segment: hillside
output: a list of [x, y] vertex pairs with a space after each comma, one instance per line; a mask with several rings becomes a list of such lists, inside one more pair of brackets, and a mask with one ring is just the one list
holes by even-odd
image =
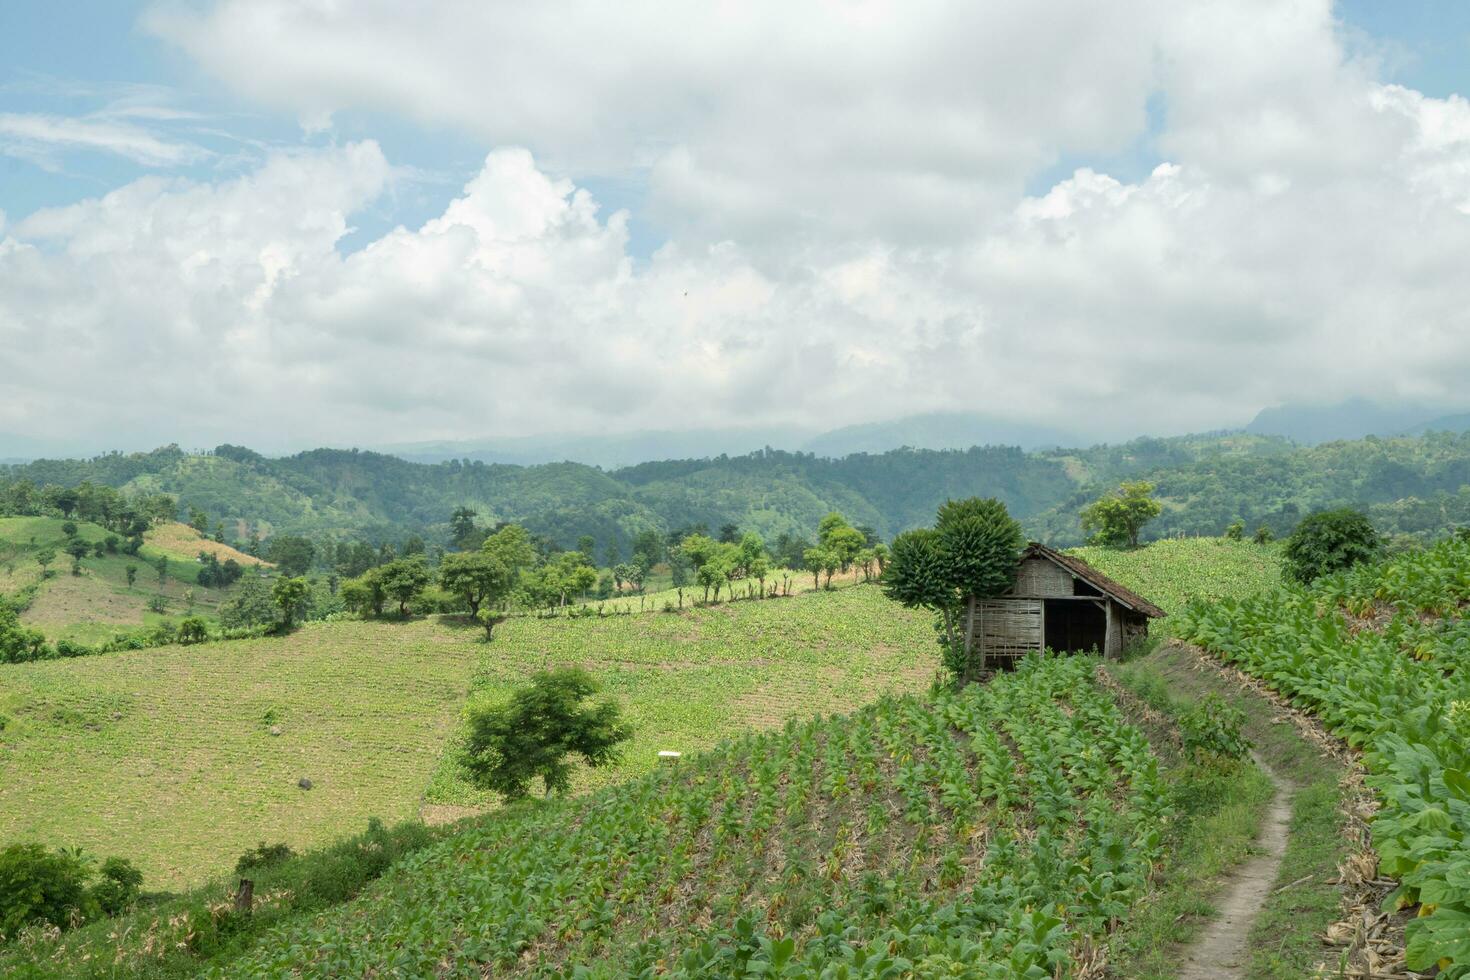
[[[105, 548], [109, 539], [117, 546], [118, 536], [97, 525], [83, 521], [75, 522], [77, 539], [105, 549], [101, 555], [91, 553], [81, 562], [80, 575], [71, 574], [64, 520], [47, 517], [0, 517], [0, 596], [22, 606], [21, 621], [44, 632], [48, 638], [95, 643], [117, 632], [155, 626], [194, 614], [210, 620], [235, 590], [199, 586], [198, 550], [208, 550], [224, 558], [235, 557], [243, 564], [263, 564], [224, 545], [199, 540], [193, 529], [167, 526], [149, 532], [136, 556]], [[54, 556], [45, 576], [36, 558], [49, 550]], [[133, 568], [134, 582], [128, 583], [128, 568]], [[166, 561], [161, 578], [158, 567], [160, 560]], [[161, 612], [149, 605], [161, 605]]]
[[[482, 631], [429, 621], [312, 623], [288, 636], [0, 666], [0, 796], [0, 840], [33, 839], [128, 855], [140, 864], [153, 888], [192, 885], [228, 870], [237, 855], [263, 837], [301, 847], [325, 842], [357, 828], [370, 815], [396, 820], [420, 813], [441, 821], [487, 801], [460, 782], [451, 754], [458, 718], [469, 698], [496, 698], [545, 665], [578, 664], [595, 672], [624, 704], [638, 734], [621, 766], [577, 781], [582, 789], [648, 771], [659, 749], [699, 750], [744, 731], [781, 726], [789, 717], [850, 709], [882, 694], [924, 689], [933, 677], [935, 658], [927, 617], [895, 607], [868, 585], [784, 600], [737, 603], [683, 613], [579, 619], [515, 618], [498, 628], [494, 644], [481, 643]], [[296, 787], [302, 776], [314, 780], [309, 792]]]
[[974, 495], [999, 497], [1037, 539], [1064, 545], [1081, 543], [1078, 509], [1125, 478], [1154, 480], [1167, 509], [1145, 532], [1145, 536], [1215, 535], [1236, 518], [1284, 534], [1305, 514], [1323, 507], [1350, 505], [1366, 508], [1385, 532], [1430, 536], [1470, 516], [1470, 434], [1444, 434], [1302, 446], [1259, 435], [1226, 433], [1027, 453], [1015, 448], [979, 447], [963, 450], [901, 450], [833, 459], [769, 450], [745, 456], [651, 462], [609, 471], [574, 463], [521, 466], [459, 461], [425, 464], [374, 453], [324, 449], [272, 460], [240, 447], [222, 446], [209, 455], [189, 455], [172, 446], [149, 453], [0, 466], [0, 510], [5, 510], [5, 481], [74, 486], [86, 480], [135, 492], [164, 492], [223, 521], [243, 540], [249, 531], [397, 540], [412, 532], [446, 542], [448, 514], [460, 505], [475, 508], [483, 524], [513, 520], [570, 548], [582, 534], [626, 548], [640, 530], [733, 523], [773, 539], [783, 533], [808, 537], [821, 516], [834, 508], [885, 536], [926, 523], [942, 500]]

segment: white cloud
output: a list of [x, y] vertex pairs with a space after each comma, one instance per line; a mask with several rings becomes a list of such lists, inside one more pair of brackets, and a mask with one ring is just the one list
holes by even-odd
[[[194, 144], [163, 139], [144, 129], [117, 118], [78, 118], [39, 113], [0, 113], [0, 152], [28, 159], [43, 165], [53, 165], [58, 154], [65, 151], [80, 150], [108, 152], [150, 167], [173, 166], [195, 162], [207, 157], [209, 152]], [[141, 107], [130, 107], [125, 114], [147, 119]]]
[[[1263, 404], [1364, 394], [1464, 401], [1470, 285], [1460, 267], [1470, 245], [1470, 104], [1377, 83], [1369, 66], [1347, 58], [1325, 2], [1200, 5], [884, 5], [760, 6], [654, 6], [551, 8], [439, 4], [405, 15], [396, 4], [278, 4], [264, 0], [154, 17], [152, 23], [245, 93], [307, 118], [363, 106], [461, 127], [500, 147], [439, 216], [339, 254], [352, 218], [392, 186], [396, 172], [372, 142], [272, 157], [249, 176], [210, 184], [145, 179], [91, 201], [14, 220], [0, 243], [0, 372], [20, 395], [0, 399], [0, 431], [116, 433], [296, 445], [614, 428], [846, 422], [938, 409], [982, 409], [1106, 437], [1238, 425]], [[612, 172], [637, 174], [672, 238], [646, 262], [629, 259], [627, 214], [602, 212], [579, 180]], [[1031, 197], [1022, 187], [1057, 159], [1099, 159], [1136, 146], [1151, 96], [1163, 107], [1159, 165], [1138, 179], [1087, 166]]]

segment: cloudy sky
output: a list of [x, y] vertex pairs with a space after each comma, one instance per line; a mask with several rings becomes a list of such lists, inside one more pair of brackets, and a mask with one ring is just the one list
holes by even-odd
[[1242, 425], [1264, 405], [1364, 396], [1470, 406], [1470, 101], [1470, 7], [1454, 2], [1337, 3], [1307, 0], [960, 2], [519, 3], [272, 0], [148, 3], [15, 1], [0, 6], [0, 450], [237, 442], [268, 450], [489, 436], [741, 426], [829, 427], [935, 410], [979, 411], [1105, 438]]

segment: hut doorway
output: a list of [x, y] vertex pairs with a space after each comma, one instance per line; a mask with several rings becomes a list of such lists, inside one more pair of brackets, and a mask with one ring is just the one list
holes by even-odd
[[1044, 646], [1055, 652], [1077, 653], [1091, 651], [1103, 652], [1106, 648], [1107, 624], [1105, 611], [1099, 603], [1082, 599], [1049, 599], [1045, 601], [1044, 620]]

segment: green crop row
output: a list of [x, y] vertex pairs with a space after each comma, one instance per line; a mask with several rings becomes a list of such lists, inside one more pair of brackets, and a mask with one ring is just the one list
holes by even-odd
[[1470, 633], [1457, 613], [1470, 594], [1470, 543], [1453, 539], [1384, 564], [1329, 577], [1310, 589], [1285, 585], [1249, 599], [1194, 604], [1179, 621], [1181, 635], [1256, 676], [1299, 705], [1318, 714], [1333, 731], [1364, 750], [1371, 783], [1383, 799], [1372, 829], [1382, 873], [1402, 882], [1389, 904], [1419, 910], [1407, 931], [1407, 963], [1412, 970], [1440, 967], [1444, 980], [1470, 976], [1470, 669]]
[[1016, 674], [956, 694], [884, 699], [850, 716], [790, 722], [779, 732], [741, 737], [699, 757], [581, 799], [504, 811], [410, 858], [357, 903], [274, 936], [216, 975], [235, 977], [405, 975], [670, 976], [957, 976], [1050, 978], [1070, 975], [1076, 950], [1106, 933], [1142, 894], [1161, 851], [1161, 829], [1170, 814], [1156, 760], [1143, 737], [1092, 682], [1091, 659], [1030, 659]]

